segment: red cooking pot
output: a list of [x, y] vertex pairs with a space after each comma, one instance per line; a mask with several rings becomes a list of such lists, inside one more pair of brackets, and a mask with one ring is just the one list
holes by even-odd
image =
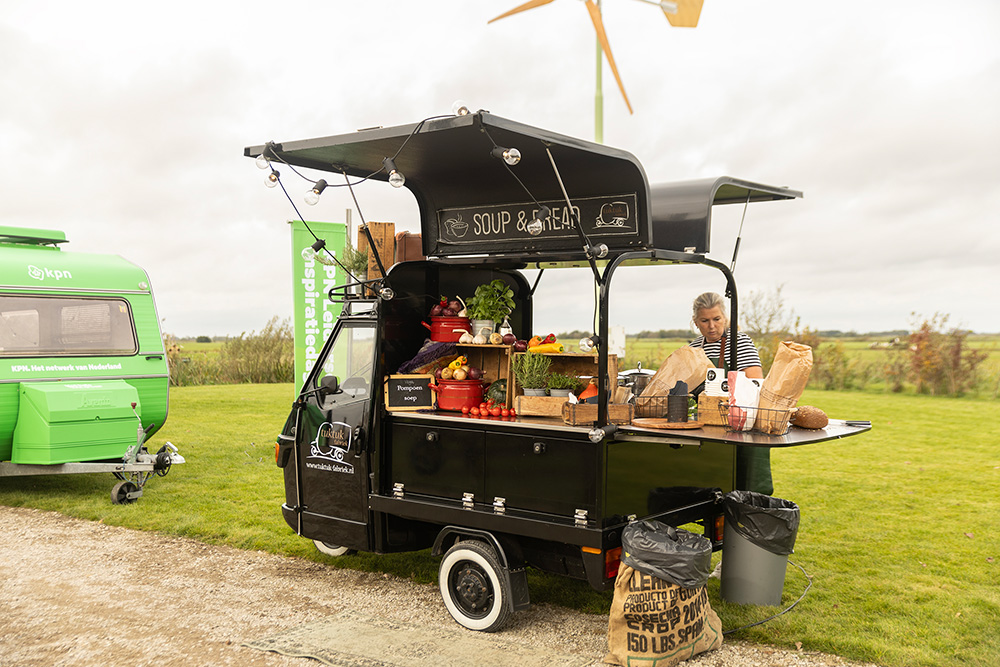
[[454, 380], [438, 379], [436, 385], [430, 384], [431, 389], [437, 393], [438, 410], [461, 411], [463, 407], [478, 407], [483, 401], [483, 382], [479, 380]]
[[437, 342], [458, 342], [462, 334], [470, 331], [471, 327], [471, 323], [469, 317], [457, 317], [431, 316], [431, 324], [421, 321], [421, 324], [431, 331], [431, 340]]

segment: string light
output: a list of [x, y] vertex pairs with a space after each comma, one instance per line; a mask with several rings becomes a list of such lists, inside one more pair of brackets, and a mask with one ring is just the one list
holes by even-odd
[[330, 266], [335, 263], [334, 258], [325, 250], [325, 240], [321, 239], [317, 239], [311, 246], [308, 246], [302, 250], [301, 255], [306, 262], [314, 261], [324, 265]]
[[388, 183], [397, 189], [403, 186], [405, 182], [405, 178], [403, 174], [398, 171], [392, 158], [386, 157], [383, 161], [383, 165], [388, 175]]
[[513, 166], [518, 164], [521, 159], [521, 154], [519, 150], [515, 148], [505, 148], [497, 146], [492, 149], [491, 154], [495, 157], [502, 159], [509, 165]]
[[305, 203], [312, 206], [317, 204], [320, 198], [320, 196], [327, 187], [327, 182], [323, 179], [316, 181], [314, 185], [305, 196]]
[[528, 224], [526, 228], [529, 234], [533, 236], [537, 236], [540, 235], [544, 227], [544, 221], [549, 218], [551, 213], [549, 208], [543, 204]]

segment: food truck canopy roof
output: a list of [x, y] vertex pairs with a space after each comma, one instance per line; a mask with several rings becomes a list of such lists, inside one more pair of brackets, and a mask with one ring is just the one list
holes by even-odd
[[[610, 254], [656, 248], [707, 253], [712, 204], [795, 198], [800, 192], [726, 178], [649, 187], [642, 165], [632, 153], [536, 128], [482, 112], [468, 115], [428, 119], [412, 125], [361, 130], [352, 134], [247, 147], [244, 154], [252, 158], [264, 154], [280, 167], [280, 163], [361, 178], [389, 180], [384, 158], [391, 158], [420, 207], [423, 252], [429, 256], [516, 255], [523, 259], [556, 261], [584, 257], [584, 245], [574, 221], [577, 217], [591, 244], [607, 244]], [[551, 212], [538, 234], [531, 234], [528, 224], [544, 204]], [[522, 157], [516, 165], [505, 164], [497, 149], [517, 148]], [[330, 178], [330, 186], [340, 185], [339, 179]]]

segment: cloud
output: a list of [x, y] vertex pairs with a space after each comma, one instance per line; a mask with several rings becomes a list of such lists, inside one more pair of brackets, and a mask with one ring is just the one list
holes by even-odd
[[[515, 120], [584, 139], [594, 136], [595, 42], [586, 12], [578, 3], [560, 2], [486, 25], [516, 2], [362, 3], [179, 2], [154, 8], [110, 0], [93, 4], [14, 1], [0, 21], [0, 99], [0, 137], [6, 150], [4, 224], [65, 229], [76, 251], [119, 253], [149, 270], [166, 328], [179, 335], [238, 333], [291, 314], [288, 220], [296, 214], [280, 191], [262, 188], [263, 173], [242, 155], [244, 146], [353, 132], [355, 128], [412, 123], [449, 110], [455, 98]], [[784, 284], [787, 301], [813, 328], [886, 329], [906, 326], [911, 311], [940, 311], [977, 330], [1000, 331], [1000, 316], [983, 307], [983, 291], [996, 280], [998, 204], [1000, 80], [1000, 5], [986, 0], [960, 0], [944, 21], [929, 0], [877, 2], [859, 16], [790, 0], [757, 4], [712, 0], [695, 30], [670, 28], [657, 9], [626, 2], [604, 2], [605, 23], [635, 114], [629, 116], [606, 65], [603, 72], [605, 142], [636, 154], [652, 183], [725, 174], [805, 191], [804, 200], [749, 206], [736, 270], [743, 294]], [[638, 272], [618, 277], [624, 293], [613, 315], [630, 330], [684, 327], [692, 295], [719, 285], [713, 272], [682, 269], [665, 285]], [[420, 230], [412, 194], [373, 184], [358, 188], [360, 212], [346, 190], [328, 191], [319, 207], [302, 211], [306, 182], [283, 170], [283, 180], [303, 215], [324, 220], [393, 220], [399, 229]], [[545, 276], [553, 296], [535, 318], [540, 327], [556, 329], [566, 320], [588, 325], [591, 291], [574, 279]], [[726, 206], [714, 211], [712, 257], [729, 264], [743, 207]]]

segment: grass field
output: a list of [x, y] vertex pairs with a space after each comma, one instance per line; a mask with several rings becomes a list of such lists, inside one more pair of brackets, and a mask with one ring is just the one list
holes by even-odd
[[[828, 347], [838, 344], [843, 347], [844, 357], [840, 365], [854, 364], [852, 374], [855, 385], [866, 390], [875, 391], [887, 391], [884, 369], [890, 355], [898, 353], [897, 349], [877, 345], [891, 342], [887, 339], [871, 338], [840, 338], [824, 340], [813, 353], [817, 360], [825, 354]], [[625, 354], [618, 367], [623, 370], [636, 367], [638, 361], [644, 368], [655, 370], [670, 353], [687, 343], [696, 336], [692, 334], [690, 338], [642, 338], [628, 337]], [[997, 399], [1000, 395], [1000, 335], [972, 335], [966, 340], [970, 349], [985, 352], [988, 356], [980, 366], [978, 374], [979, 380], [971, 393], [975, 397], [980, 397]], [[814, 373], [809, 385], [814, 388], [821, 388], [819, 374]], [[914, 393], [912, 386], [906, 385], [903, 393]]]
[[[807, 391], [801, 402], [821, 406], [834, 417], [872, 419], [872, 432], [844, 440], [772, 452], [775, 495], [798, 503], [802, 520], [792, 560], [812, 575], [812, 589], [795, 609], [765, 624], [735, 633], [733, 638], [827, 652], [889, 666], [991, 666], [1000, 664], [1000, 569], [1000, 535], [995, 528], [1000, 509], [1000, 407], [992, 400], [939, 398], [856, 392]], [[426, 552], [380, 556], [361, 554], [331, 560], [286, 527], [278, 509], [283, 497], [281, 473], [273, 463], [273, 443], [293, 399], [291, 385], [187, 386], [172, 390], [170, 420], [153, 442], [174, 441], [189, 462], [148, 483], [145, 496], [133, 506], [112, 506], [109, 495], [114, 479], [109, 475], [81, 475], [0, 479], [0, 504], [39, 508], [106, 523], [306, 558], [338, 567], [380, 571], [430, 584], [436, 581], [437, 561]], [[533, 602], [558, 604], [595, 613], [607, 613], [612, 594], [595, 592], [583, 583], [533, 572], [529, 579]], [[720, 600], [717, 580], [709, 580], [710, 600], [728, 630], [765, 618], [777, 609], [730, 604]], [[807, 582], [799, 570], [789, 567], [782, 604], [797, 600]]]

